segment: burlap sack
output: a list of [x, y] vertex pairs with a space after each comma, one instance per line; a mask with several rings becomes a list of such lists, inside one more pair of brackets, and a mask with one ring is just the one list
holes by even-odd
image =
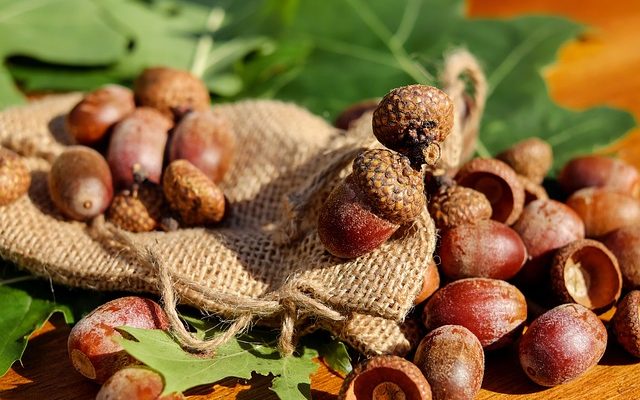
[[364, 353], [406, 353], [411, 345], [400, 326], [421, 287], [423, 270], [434, 250], [436, 235], [433, 223], [426, 212], [412, 225], [402, 230], [376, 251], [354, 260], [341, 260], [328, 254], [318, 239], [315, 223], [320, 205], [333, 186], [349, 173], [351, 161], [372, 140], [370, 115], [365, 115], [351, 132], [340, 131], [300, 107], [276, 101], [247, 101], [215, 106], [231, 122], [238, 139], [236, 158], [222, 185], [233, 213], [224, 225], [213, 229], [193, 228], [169, 232], [130, 234], [118, 230], [98, 218], [91, 224], [68, 221], [55, 209], [48, 196], [47, 175], [51, 160], [72, 142], [62, 125], [63, 117], [81, 97], [78, 93], [48, 97], [25, 106], [9, 109], [0, 114], [0, 143], [24, 154], [34, 179], [27, 197], [0, 209], [0, 255], [38, 275], [66, 285], [104, 290], [121, 290], [158, 293], [162, 296], [178, 338], [186, 348], [202, 350], [220, 343], [203, 344], [191, 336], [180, 323], [174, 307], [177, 302], [189, 304], [236, 322], [230, 327], [227, 337], [255, 323], [278, 323], [282, 328], [281, 348], [289, 353], [298, 334], [323, 326]]

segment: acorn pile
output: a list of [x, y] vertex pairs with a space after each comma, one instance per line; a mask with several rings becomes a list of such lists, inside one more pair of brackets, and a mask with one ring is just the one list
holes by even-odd
[[219, 223], [227, 213], [224, 193], [218, 185], [231, 165], [235, 148], [235, 136], [230, 124], [222, 115], [211, 109], [208, 90], [202, 81], [188, 72], [162, 67], [145, 69], [135, 82], [133, 90], [117, 85], [107, 85], [87, 94], [66, 116], [66, 128], [78, 144], [70, 146], [54, 160], [49, 176], [49, 190], [51, 199], [60, 212], [70, 219], [84, 221], [106, 212], [108, 220], [120, 228], [134, 232], [145, 232], [160, 228], [172, 230], [179, 226], [206, 226]]

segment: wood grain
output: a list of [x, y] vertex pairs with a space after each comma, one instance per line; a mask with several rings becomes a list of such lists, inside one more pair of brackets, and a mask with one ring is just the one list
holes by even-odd
[[[549, 13], [566, 16], [585, 22], [591, 26], [578, 40], [564, 45], [559, 54], [559, 62], [545, 70], [551, 96], [562, 105], [578, 109], [600, 104], [605, 104], [626, 109], [640, 116], [640, 1], [565, 0], [470, 0], [467, 12], [472, 16], [508, 17], [528, 13]], [[550, 389], [539, 387], [529, 381], [521, 370], [512, 348], [488, 355], [486, 372], [480, 399], [640, 399], [640, 362], [624, 353], [616, 343], [610, 343], [607, 353], [598, 366], [576, 381]], [[69, 330], [58, 318], [54, 318], [53, 323], [49, 323], [32, 339], [21, 366], [16, 366], [0, 380], [0, 399], [93, 399], [99, 387], [84, 379], [72, 369], [66, 353], [66, 340]], [[198, 388], [187, 393], [191, 399], [210, 400], [218, 399], [261, 400], [278, 398], [268, 390], [269, 378], [258, 376], [247, 382], [229, 378], [217, 384]], [[312, 395], [314, 399], [325, 400], [335, 399], [342, 380], [320, 363], [319, 371], [312, 377]], [[636, 129], [623, 140], [607, 149], [640, 167], [640, 130]]]

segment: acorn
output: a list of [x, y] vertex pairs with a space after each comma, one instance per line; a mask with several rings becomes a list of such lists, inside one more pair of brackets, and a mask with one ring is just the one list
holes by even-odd
[[65, 120], [67, 129], [72, 135], [78, 143], [87, 145], [95, 143], [102, 139], [111, 127], [135, 109], [135, 105], [133, 93], [130, 89], [117, 85], [106, 85], [96, 90], [89, 93], [70, 111]]
[[0, 206], [8, 205], [23, 196], [28, 190], [31, 183], [31, 176], [29, 170], [20, 156], [16, 153], [10, 150], [0, 147]]
[[540, 184], [551, 168], [553, 161], [553, 154], [551, 146], [543, 140], [535, 137], [531, 137], [515, 144], [508, 149], [496, 156], [496, 158], [508, 164], [516, 173], [525, 177], [534, 183]]
[[421, 214], [425, 206], [423, 175], [412, 168], [408, 158], [385, 149], [369, 149], [359, 154], [353, 162], [353, 172], [340, 184], [331, 193], [321, 209], [318, 221], [318, 232], [320, 240], [331, 254], [344, 258], [355, 258], [372, 251], [386, 241], [401, 225], [411, 222]]
[[186, 159], [207, 175], [211, 180], [217, 183], [221, 181], [231, 164], [234, 155], [236, 144], [235, 136], [230, 123], [222, 114], [209, 110], [188, 113], [179, 123], [174, 130], [169, 147], [169, 160]]
[[438, 229], [446, 229], [453, 228], [460, 225], [476, 223], [482, 220], [487, 220], [491, 218], [492, 212], [491, 204], [484, 194], [475, 190], [454, 184], [454, 185], [442, 187], [430, 200], [428, 204], [428, 209]]
[[144, 182], [140, 184], [135, 184], [132, 190], [124, 190], [115, 196], [108, 211], [108, 220], [115, 225], [130, 232], [146, 232], [154, 230], [159, 224], [161, 220], [164, 202], [162, 188], [158, 185], [148, 182]]
[[225, 196], [221, 189], [202, 172], [187, 160], [175, 160], [165, 170], [162, 182], [164, 195], [170, 207], [179, 214], [182, 221], [188, 225], [204, 225], [221, 222], [225, 213]]
[[447, 94], [435, 87], [416, 84], [393, 89], [380, 102], [373, 115], [373, 132], [376, 137], [383, 145], [408, 157], [415, 168], [424, 164], [435, 165], [440, 157], [440, 142], [444, 141], [452, 129], [454, 117], [453, 110], [453, 103]]
[[186, 71], [165, 67], [146, 68], [135, 81], [134, 88], [135, 99], [138, 105], [152, 107], [156, 109], [172, 120], [177, 120], [190, 111], [199, 111], [208, 109], [210, 105], [210, 99], [208, 89], [202, 80]]
[[100, 153], [90, 148], [83, 146], [70, 146], [55, 159], [48, 176], [48, 183], [51, 200], [62, 213], [68, 217], [75, 220], [84, 221], [99, 215], [107, 209], [113, 197], [113, 189], [112, 176], [107, 163]]

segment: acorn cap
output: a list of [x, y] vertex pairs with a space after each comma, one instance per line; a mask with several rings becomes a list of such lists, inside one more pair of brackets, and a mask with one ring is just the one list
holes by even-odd
[[0, 147], [0, 207], [11, 203], [19, 198], [27, 192], [31, 182], [31, 176], [29, 170], [20, 156], [13, 151]]
[[136, 101], [139, 105], [155, 108], [171, 119], [178, 119], [188, 112], [207, 109], [210, 105], [210, 99], [208, 90], [203, 81], [186, 71], [165, 67], [146, 68], [134, 83], [134, 92]]
[[491, 204], [484, 194], [478, 191], [458, 185], [453, 185], [442, 189], [431, 198], [428, 204], [429, 211], [436, 225], [440, 229], [446, 229], [465, 224], [472, 224], [484, 220], [490, 219], [492, 214], [492, 209]]
[[408, 159], [401, 155], [385, 149], [370, 149], [360, 153], [353, 162], [353, 177], [356, 184], [374, 211], [386, 220], [399, 224], [403, 224], [414, 220], [423, 210], [425, 206], [424, 185], [422, 174], [412, 168]]
[[628, 293], [618, 304], [617, 309], [612, 320], [613, 330], [617, 340], [623, 347], [629, 353], [636, 357], [640, 357], [640, 291], [635, 290]]
[[149, 182], [145, 182], [132, 191], [126, 190], [114, 196], [108, 212], [108, 220], [112, 223], [121, 228], [131, 232], [146, 232], [155, 229], [158, 225], [162, 215], [164, 200], [162, 190], [160, 186]]
[[445, 140], [452, 128], [454, 119], [453, 104], [448, 95], [435, 87], [423, 85], [410, 85], [394, 89], [383, 98], [374, 112], [373, 117], [373, 132], [377, 139], [388, 148], [399, 152], [409, 157], [414, 164], [435, 164], [439, 158], [440, 149], [437, 144]]

